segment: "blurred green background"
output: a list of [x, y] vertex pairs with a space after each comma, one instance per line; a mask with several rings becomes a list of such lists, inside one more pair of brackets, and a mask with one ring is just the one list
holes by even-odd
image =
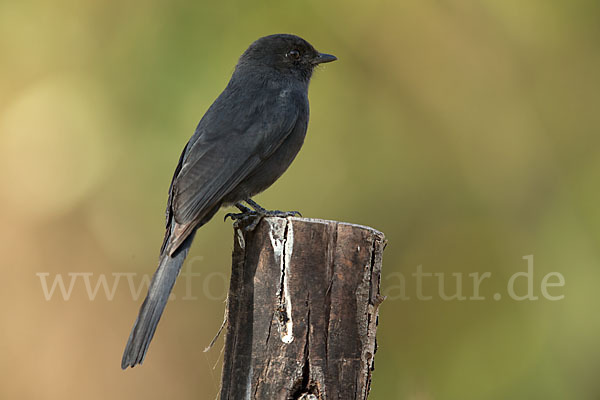
[[[4, 1], [0, 2], [0, 239], [2, 254], [0, 397], [27, 399], [215, 399], [219, 387], [221, 339], [209, 354], [202, 353], [221, 323], [232, 248], [231, 224], [221, 222], [225, 209], [198, 233], [192, 250], [194, 299], [185, 301], [186, 285], [180, 282], [160, 324], [144, 366], [124, 372], [119, 368], [121, 353], [142, 299], [134, 300], [124, 276], [110, 301], [102, 289], [92, 302], [80, 274], [67, 301], [57, 292], [47, 301], [41, 284], [46, 272], [49, 285], [59, 273], [69, 285], [70, 273], [91, 273], [92, 289], [102, 273], [111, 284], [116, 273], [152, 274], [162, 238], [167, 191], [179, 154], [206, 109], [227, 83], [239, 55], [256, 37], [279, 32], [296, 33], [340, 60], [317, 70], [311, 86], [311, 120], [304, 148], [288, 172], [257, 200], [266, 207], [301, 210], [304, 216], [366, 224], [384, 232], [389, 241], [385, 254], [382, 289], [389, 297], [381, 311], [371, 399], [600, 399], [600, 304], [597, 287], [600, 277], [600, 110], [600, 3], [596, 1], [496, 0], [472, 2], [443, 0], [255, 2], [111, 1]], [[445, 301], [437, 294], [437, 279], [428, 278], [423, 289], [433, 300], [418, 301], [411, 275], [420, 264], [425, 272], [446, 273], [448, 294], [454, 291], [453, 273], [463, 273], [465, 295], [471, 294], [469, 273], [492, 273], [480, 288], [485, 300]], [[525, 255], [535, 255], [534, 291], [538, 301], [514, 301], [505, 294], [510, 275], [527, 269]], [[565, 298], [555, 302], [540, 297], [541, 279], [549, 272], [561, 272], [566, 284], [549, 291]], [[399, 273], [405, 274], [407, 299], [398, 298]], [[518, 280], [517, 293], [526, 291], [524, 280]], [[504, 294], [498, 302], [491, 297], [496, 292]]]

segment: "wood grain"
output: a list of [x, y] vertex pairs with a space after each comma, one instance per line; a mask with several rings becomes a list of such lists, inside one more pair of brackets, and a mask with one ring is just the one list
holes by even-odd
[[382, 300], [379, 289], [383, 250], [386, 244], [383, 233], [367, 227], [333, 221], [299, 218], [265, 218], [252, 233], [239, 228], [235, 228], [231, 280], [228, 301], [228, 327], [225, 339], [224, 365], [221, 388], [221, 399], [344, 399], [368, 399], [376, 346], [375, 336], [378, 317], [378, 307]]

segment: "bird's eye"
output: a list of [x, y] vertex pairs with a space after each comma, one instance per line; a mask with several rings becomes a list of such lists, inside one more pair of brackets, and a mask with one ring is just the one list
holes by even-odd
[[300, 58], [300, 54], [299, 51], [295, 50], [291, 50], [288, 54], [289, 57], [295, 60], [299, 59]]

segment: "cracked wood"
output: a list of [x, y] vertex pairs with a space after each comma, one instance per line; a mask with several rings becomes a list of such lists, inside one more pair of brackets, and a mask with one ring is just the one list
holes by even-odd
[[231, 279], [228, 303], [228, 322], [220, 398], [233, 400], [248, 399], [282, 400], [295, 399], [367, 399], [370, 387], [376, 347], [375, 335], [378, 318], [378, 308], [382, 300], [379, 290], [382, 256], [386, 241], [383, 234], [371, 228], [333, 221], [299, 218], [265, 218], [252, 233], [239, 228], [235, 229]]

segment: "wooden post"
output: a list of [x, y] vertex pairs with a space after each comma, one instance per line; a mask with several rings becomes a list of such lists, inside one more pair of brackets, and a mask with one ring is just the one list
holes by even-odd
[[378, 307], [382, 300], [379, 290], [382, 254], [386, 241], [382, 233], [367, 227], [339, 222], [300, 218], [264, 218], [252, 233], [239, 228], [235, 229], [231, 280], [227, 307], [228, 327], [225, 339], [224, 362], [220, 400], [355, 399], [362, 400], [368, 398], [376, 348], [375, 336], [378, 316]]

